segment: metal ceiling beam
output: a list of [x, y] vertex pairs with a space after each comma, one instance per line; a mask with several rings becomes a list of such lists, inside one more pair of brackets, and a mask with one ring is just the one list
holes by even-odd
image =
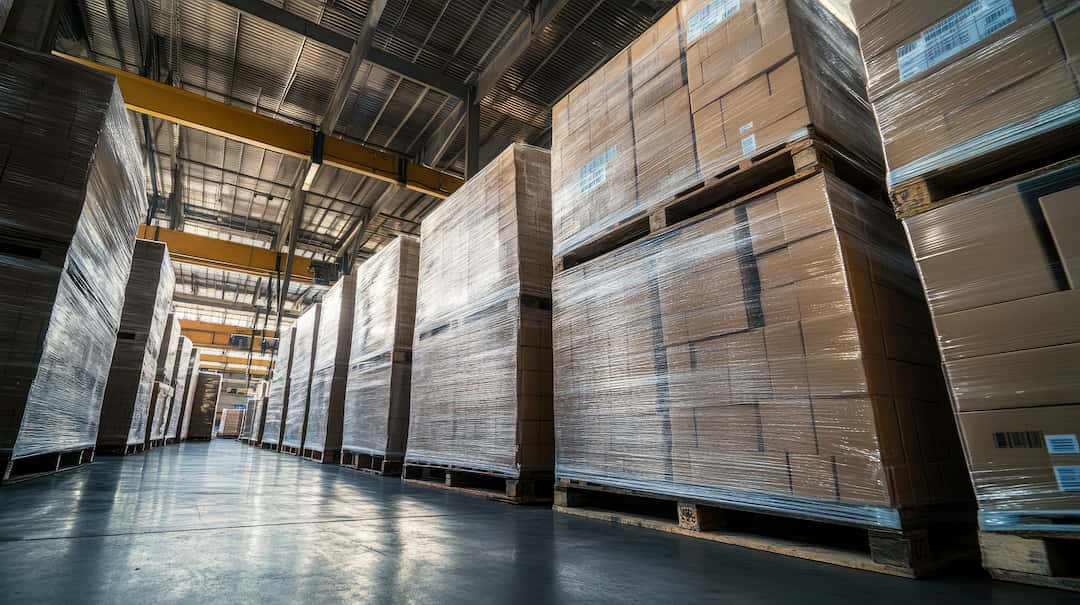
[[[261, 0], [218, 0], [219, 2], [293, 32], [304, 36], [345, 53], [351, 53], [355, 40], [337, 32]], [[467, 93], [467, 88], [464, 84], [433, 70], [408, 61], [377, 48], [371, 48], [367, 53], [366, 60], [384, 69], [395, 73], [405, 78], [455, 97], [464, 98]]]
[[[138, 234], [139, 238], [165, 242], [169, 248], [170, 257], [177, 262], [209, 267], [261, 276], [276, 276], [279, 270], [285, 270], [285, 260], [280, 253], [257, 247], [160, 227], [141, 225]], [[311, 260], [305, 257], [297, 257], [293, 260], [291, 278], [294, 282], [312, 284], [315, 274], [311, 264]]]
[[557, 16], [562, 9], [568, 4], [569, 0], [539, 0], [532, 8], [527, 17], [522, 21], [506, 43], [491, 62], [483, 70], [477, 79], [477, 99], [482, 100], [492, 91], [502, 77], [532, 43]]
[[336, 128], [357, 72], [370, 51], [372, 39], [386, 4], [387, 0], [373, 0], [370, 5], [359, 35], [353, 43], [347, 60], [341, 75], [330, 98], [327, 110], [320, 125], [320, 129], [327, 134], [332, 134]]
[[[124, 71], [85, 59], [55, 52], [59, 56], [116, 76], [127, 107], [131, 111], [156, 117], [206, 132], [262, 147], [290, 156], [308, 160], [315, 149], [315, 136], [311, 130]], [[458, 177], [410, 162], [399, 156], [338, 138], [326, 137], [323, 149], [323, 163], [338, 168], [396, 184], [434, 197], [445, 198], [463, 183]]]
[[249, 327], [221, 324], [185, 319], [180, 319], [181, 332], [185, 335], [191, 337], [191, 333], [201, 333], [230, 336], [234, 335], [255, 336], [263, 338], [276, 338], [276, 332], [269, 330], [253, 330]]
[[[225, 355], [217, 355], [209, 354], [200, 356], [200, 363], [210, 363], [228, 365], [233, 365], [247, 367], [249, 362], [246, 357], [237, 357]], [[267, 359], [251, 359], [250, 365], [263, 368], [268, 368], [271, 362]]]
[[[257, 305], [209, 297], [193, 295], [178, 291], [174, 293], [173, 301], [179, 303], [184, 303], [230, 310], [253, 313], [265, 309]], [[299, 317], [300, 313], [293, 311], [287, 310], [283, 313], [286, 317], [293, 318]]]

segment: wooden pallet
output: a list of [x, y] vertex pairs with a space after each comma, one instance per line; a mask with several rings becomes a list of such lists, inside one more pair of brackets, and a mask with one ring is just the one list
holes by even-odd
[[170, 437], [172, 438], [166, 438], [165, 441], [165, 445], [172, 445], [178, 443], [178, 438], [174, 437]]
[[374, 455], [356, 452], [342, 451], [339, 459], [342, 466], [355, 470], [386, 476], [400, 476], [402, 471], [402, 460], [398, 458], [388, 459], [384, 456]]
[[198, 436], [196, 437], [191, 437], [187, 438], [187, 441], [207, 441], [205, 442], [211, 441], [211, 437], [205, 436]]
[[301, 456], [301, 448], [290, 446], [283, 445], [279, 445], [277, 451], [290, 455]]
[[813, 132], [805, 137], [766, 148], [691, 187], [657, 203], [606, 229], [600, 234], [552, 260], [556, 273], [591, 260], [623, 246], [674, 226], [688, 223], [713, 210], [728, 208], [793, 184], [827, 170], [870, 195], [884, 199], [883, 175], [880, 169], [864, 166]]
[[278, 444], [274, 444], [266, 442], [260, 442], [257, 446], [261, 449], [272, 451], [278, 451]]
[[165, 445], [165, 438], [160, 438], [162, 439], [157, 439], [149, 441], [148, 448], [149, 449], [157, 447], [161, 447]]
[[301, 456], [305, 459], [322, 464], [333, 463], [339, 459], [340, 455], [338, 450], [332, 450], [328, 452], [321, 451], [309, 448], [305, 448]]
[[948, 524], [903, 530], [863, 527], [758, 513], [664, 495], [652, 494], [578, 481], [559, 480], [555, 486], [555, 511], [575, 516], [644, 528], [872, 572], [910, 578], [922, 578], [958, 565], [975, 565], [977, 551], [973, 528]]
[[95, 455], [123, 456], [132, 455], [140, 453], [147, 449], [144, 443], [137, 444], [115, 445], [100, 445], [95, 449]]
[[893, 184], [890, 188], [890, 197], [897, 217], [902, 219], [917, 215], [993, 187], [1016, 182], [1075, 163], [1080, 155], [1080, 120], [1070, 126], [1035, 138], [1019, 148], [1001, 147], [975, 159], [954, 165], [937, 168], [925, 174]]
[[405, 482], [489, 499], [514, 504], [547, 504], [552, 502], [553, 475], [534, 475], [527, 477], [509, 477], [503, 474], [489, 471], [406, 461], [402, 469], [402, 478]]
[[0, 468], [2, 472], [0, 476], [0, 485], [7, 484], [61, 471], [80, 467], [92, 462], [95, 455], [95, 447], [88, 447], [41, 454], [15, 459], [0, 459]]
[[1080, 533], [1061, 533], [1033, 532], [1010, 533], [979, 531], [979, 540], [983, 566], [996, 580], [1070, 590], [1080, 592]]

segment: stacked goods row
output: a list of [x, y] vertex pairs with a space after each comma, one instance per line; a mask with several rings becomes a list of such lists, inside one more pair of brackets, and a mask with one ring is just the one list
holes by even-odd
[[195, 390], [197, 377], [201, 363], [201, 354], [199, 349], [193, 348], [191, 353], [190, 360], [186, 369], [186, 391], [184, 397], [181, 401], [181, 409], [177, 424], [178, 428], [178, 441], [183, 441], [188, 439], [188, 435], [190, 423], [191, 411], [194, 405]]
[[180, 336], [180, 340], [177, 346], [176, 360], [172, 372], [174, 379], [174, 396], [168, 409], [166, 426], [164, 437], [167, 443], [175, 443], [179, 437], [182, 412], [187, 396], [190, 372], [190, 364], [193, 350], [191, 340], [185, 336]]
[[51, 468], [72, 463], [57, 454], [93, 449], [98, 433], [101, 404], [121, 315], [135, 231], [146, 204], [140, 158], [114, 78], [51, 57], [27, 53], [0, 44], [0, 200], [0, 355], [0, 480], [21, 472], [20, 468], [50, 457]]
[[158, 362], [155, 379], [155, 383], [148, 416], [150, 423], [146, 438], [147, 446], [164, 445], [171, 406], [176, 394], [176, 378], [175, 374], [176, 360], [180, 347], [180, 322], [172, 310], [167, 318], [166, 327], [158, 357]]
[[174, 275], [166, 244], [142, 239], [136, 242], [126, 289], [122, 314], [103, 402], [97, 441], [98, 450], [104, 453], [126, 453], [131, 450], [139, 451], [144, 448], [147, 437], [151, 399], [155, 394], [155, 379], [174, 289]]
[[1080, 146], [1080, 91], [1076, 61], [1080, 54], [1080, 3], [1057, 0], [912, 1], [889, 4], [857, 0], [852, 6], [863, 48], [871, 95], [881, 128], [894, 207], [905, 227], [929, 305], [978, 504], [983, 564], [998, 578], [1080, 589], [1074, 563], [1080, 552], [1080, 394], [1077, 277], [1080, 272]]
[[844, 156], [873, 171], [880, 165], [880, 144], [865, 91], [865, 83], [856, 36], [815, 0], [683, 0], [634, 43], [591, 76], [554, 106], [552, 132], [552, 190], [555, 257], [563, 257], [598, 239], [614, 237], [666, 203], [768, 153], [809, 139], [834, 143]]
[[258, 427], [256, 427], [257, 415], [261, 413], [261, 406], [265, 391], [265, 382], [259, 381], [256, 385], [253, 393], [249, 393], [245, 410], [243, 422], [240, 434], [240, 438], [245, 443], [252, 443], [254, 434], [261, 433], [261, 420], [258, 421]]
[[412, 354], [419, 262], [419, 241], [409, 237], [398, 237], [356, 269], [356, 294], [342, 436], [342, 463], [388, 474], [399, 474], [405, 453], [409, 420]]
[[303, 455], [321, 462], [335, 462], [339, 459], [342, 441], [342, 428], [356, 294], [356, 276], [351, 274], [343, 277], [325, 294], [320, 305], [321, 310], [314, 345], [307, 423], [304, 430]]
[[413, 374], [405, 470], [406, 477], [442, 472], [451, 486], [468, 473], [495, 478], [512, 499], [533, 498], [529, 490], [551, 485], [553, 453], [550, 283], [551, 277], [550, 184], [549, 154], [543, 150], [515, 143], [427, 216], [422, 227], [413, 350]]
[[190, 405], [188, 409], [189, 413], [184, 425], [184, 440], [208, 440], [212, 438], [215, 416], [222, 388], [222, 378], [219, 374], [203, 371], [196, 371], [192, 377], [192, 388]]
[[216, 436], [222, 438], [236, 438], [239, 436], [245, 410], [234, 408], [222, 409], [220, 424]]
[[316, 339], [320, 324], [321, 305], [316, 304], [303, 313], [295, 322], [292, 345], [292, 357], [290, 365], [288, 405], [282, 408], [282, 427], [280, 449], [299, 455], [304, 448], [304, 440], [308, 419], [312, 372], [314, 367]]
[[263, 430], [259, 443], [276, 449], [280, 446], [284, 427], [284, 419], [290, 403], [289, 399], [291, 384], [290, 376], [292, 369], [292, 365], [296, 327], [292, 326], [280, 337], [277, 352], [275, 356], [264, 418]]

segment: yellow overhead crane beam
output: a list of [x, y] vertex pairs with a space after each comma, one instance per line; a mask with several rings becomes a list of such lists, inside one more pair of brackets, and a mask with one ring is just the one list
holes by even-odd
[[226, 372], [246, 374], [257, 377], [264, 377], [270, 375], [270, 371], [265, 368], [260, 368], [254, 367], [249, 371], [246, 366], [242, 367], [235, 366], [221, 367], [210, 365], [204, 365], [200, 364], [200, 369], [213, 372]]
[[[286, 255], [270, 250], [257, 247], [155, 226], [139, 225], [138, 238], [165, 242], [168, 246], [170, 258], [178, 262], [242, 272], [254, 275], [277, 277], [277, 266], [284, 273], [286, 262]], [[300, 256], [295, 256], [290, 281], [308, 284], [314, 283], [314, 274], [310, 259]]]
[[[311, 130], [263, 115], [86, 59], [54, 51], [55, 55], [116, 76], [126, 106], [129, 110], [228, 138], [266, 148], [296, 158], [311, 159], [315, 146], [315, 133]], [[322, 163], [402, 186], [443, 200], [463, 185], [463, 181], [456, 176], [417, 164], [399, 156], [337, 138], [328, 136], [324, 138]]]
[[[246, 358], [223, 355], [201, 354], [199, 358], [201, 362], [206, 363], [220, 364], [228, 366], [244, 367], [245, 369], [248, 365], [248, 361]], [[262, 368], [267, 368], [271, 365], [271, 360], [261, 359], [252, 359], [250, 363], [253, 367]]]
[[250, 338], [254, 336], [256, 340], [251, 350], [258, 352], [273, 346], [269, 339], [275, 338], [275, 332], [271, 330], [253, 330], [243, 327], [190, 320], [180, 319], [181, 334], [188, 337], [196, 347], [209, 347], [245, 351], [249, 350], [247, 346], [238, 346], [231, 344], [232, 336], [237, 335]]

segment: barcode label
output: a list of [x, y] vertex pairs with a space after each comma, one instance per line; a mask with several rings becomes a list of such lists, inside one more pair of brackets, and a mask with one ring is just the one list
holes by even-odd
[[897, 50], [899, 75], [901, 82], [934, 67], [1016, 21], [1016, 13], [1011, 0], [976, 0], [922, 32], [920, 36]]
[[753, 122], [750, 122], [741, 126], [739, 130], [739, 134], [742, 135], [749, 131], [753, 129], [754, 125], [753, 126]]
[[728, 18], [739, 10], [740, 0], [714, 0], [688, 16], [687, 42], [692, 42], [706, 33], [711, 29]]
[[580, 168], [579, 175], [579, 193], [586, 193], [597, 187], [606, 181], [606, 171], [607, 165], [617, 156], [617, 146], [612, 146], [604, 152], [597, 156]]
[[756, 138], [754, 134], [751, 135], [742, 139], [741, 140], [741, 149], [743, 156], [748, 155], [752, 153], [756, 150]]
[[1049, 454], [1055, 455], [1080, 454], [1080, 444], [1076, 434], [1054, 434], [1054, 435], [1045, 435], [1046, 447]]
[[1055, 466], [1054, 469], [1055, 476], [1057, 480], [1059, 491], [1066, 492], [1080, 492], [1080, 466]]
[[995, 448], [1010, 449], [1022, 448], [1041, 449], [1043, 446], [1043, 433], [1040, 431], [1019, 431], [1015, 432], [994, 432]]

